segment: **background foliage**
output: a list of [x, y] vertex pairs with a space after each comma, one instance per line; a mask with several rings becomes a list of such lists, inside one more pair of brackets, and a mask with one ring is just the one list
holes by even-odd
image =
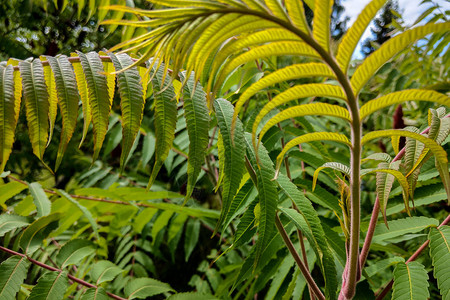
[[[306, 281], [273, 224], [263, 223], [275, 218], [275, 209], [280, 209], [281, 223], [299, 253], [304, 249], [304, 258], [314, 278], [330, 297], [339, 284], [346, 260], [345, 241], [348, 237], [348, 205], [345, 168], [350, 159], [346, 146], [335, 143], [312, 142], [288, 154], [276, 185], [271, 179], [275, 176], [274, 162], [287, 141], [303, 134], [324, 131], [345, 132], [347, 127], [343, 119], [302, 116], [275, 122], [261, 138], [262, 146], [255, 152], [250, 132], [255, 130], [255, 119], [265, 103], [290, 87], [301, 84], [336, 84], [332, 76], [308, 77], [278, 83], [255, 94], [242, 108], [241, 119], [232, 131], [234, 107], [228, 101], [235, 102], [260, 79], [291, 64], [316, 62], [307, 58], [288, 55], [252, 59], [226, 77], [217, 95], [226, 99], [208, 102], [207, 76], [199, 73], [180, 72], [159, 60], [152, 60], [114, 76], [103, 73], [132, 65], [133, 60], [125, 54], [114, 55], [97, 52], [147, 32], [145, 28], [115, 24], [112, 29], [96, 23], [110, 17], [110, 23], [148, 20], [118, 9], [108, 12], [96, 11], [92, 4], [125, 4], [89, 1], [85, 6], [71, 2], [19, 2], [15, 5], [5, 2], [1, 30], [12, 46], [3, 49], [3, 59], [45, 55], [42, 60], [50, 62], [41, 68], [39, 58], [14, 67], [2, 64], [2, 85], [24, 90], [21, 107], [13, 107], [13, 116], [17, 111], [14, 147], [9, 158], [2, 152], [2, 164], [6, 164], [0, 188], [0, 230], [3, 250], [0, 270], [1, 295], [4, 299], [49, 297], [55, 299], [69, 296], [78, 299], [106, 298], [107, 292], [119, 297], [136, 298], [249, 299], [255, 297], [270, 299], [307, 298], [310, 293]], [[398, 278], [410, 271], [417, 299], [447, 296], [449, 290], [440, 277], [448, 268], [448, 252], [444, 246], [449, 237], [447, 226], [436, 229], [440, 221], [449, 217], [442, 201], [448, 198], [432, 158], [421, 164], [414, 193], [414, 210], [407, 216], [401, 187], [390, 174], [366, 176], [362, 182], [362, 231], [366, 233], [380, 181], [384, 181], [384, 199], [386, 227], [381, 216], [375, 230], [370, 253], [355, 298], [368, 299], [381, 290], [393, 276]], [[448, 32], [428, 36], [383, 66], [360, 92], [361, 103], [399, 90], [419, 88], [440, 92], [448, 103]], [[371, 115], [365, 123], [365, 132], [413, 125], [422, 131], [433, 120], [444, 137], [441, 142], [448, 153], [448, 128], [445, 110], [430, 102], [407, 102], [398, 107], [387, 107]], [[389, 163], [398, 150], [395, 142], [382, 141], [366, 145], [365, 157], [375, 153], [386, 153], [364, 161], [363, 169], [376, 169], [381, 158]], [[27, 69], [40, 76], [30, 87], [48, 101], [48, 111], [33, 121], [32, 95], [26, 87]], [[295, 105], [323, 101], [324, 97], [308, 95], [270, 111], [262, 122]], [[334, 7], [333, 49], [337, 47], [346, 23], [339, 20], [339, 2]], [[421, 255], [416, 263], [403, 263], [421, 244], [429, 239], [431, 251]], [[447, 19], [438, 6], [419, 18], [431, 22]], [[394, 281], [392, 298], [408, 295], [401, 281]], [[292, 208], [292, 202], [309, 216], [316, 215], [318, 224], [305, 224], [305, 218]], [[74, 100], [62, 95], [64, 90], [70, 90], [70, 81], [81, 97]], [[50, 135], [48, 143], [30, 133], [38, 123], [37, 133]], [[73, 134], [64, 152], [59, 138]], [[412, 168], [405, 159], [401, 166], [389, 165], [404, 172]], [[407, 30], [398, 19], [392, 26], [398, 33]], [[313, 10], [305, 3], [307, 21], [310, 27]], [[71, 62], [57, 53], [69, 55], [76, 50], [80, 51]], [[57, 100], [61, 111], [48, 120]], [[64, 101], [77, 111], [71, 114], [64, 109]], [[150, 50], [148, 46], [132, 52], [142, 55]], [[17, 87], [18, 71], [22, 74], [23, 88]], [[63, 86], [56, 78], [72, 76]], [[24, 24], [7, 23], [11, 16]], [[413, 150], [413, 164], [417, 163], [419, 154]], [[150, 8], [149, 4], [137, 2], [136, 7]], [[65, 151], [59, 169], [54, 165]], [[334, 97], [329, 104], [339, 104], [339, 97]], [[418, 61], [423, 62], [423, 69], [414, 68]], [[333, 166], [318, 173], [320, 166]], [[406, 146], [414, 141], [408, 138], [403, 141]], [[17, 65], [18, 61], [10, 60], [8, 65]], [[324, 165], [334, 161], [341, 165]], [[275, 204], [268, 199], [280, 199]]]

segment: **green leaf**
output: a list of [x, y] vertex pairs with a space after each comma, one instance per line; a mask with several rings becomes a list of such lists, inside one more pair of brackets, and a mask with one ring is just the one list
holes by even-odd
[[363, 34], [372, 20], [374, 19], [377, 13], [385, 4], [386, 0], [371, 0], [365, 7], [352, 25], [343, 36], [338, 48], [336, 59], [340, 66], [344, 71], [346, 73], [352, 56], [354, 51], [358, 44]]
[[[285, 120], [293, 118], [311, 115], [330, 116], [340, 118], [351, 123], [351, 119], [348, 110], [344, 108], [337, 105], [333, 105], [324, 103], [312, 103], [310, 104], [306, 104], [294, 106], [283, 110], [274, 116], [265, 124], [260, 133], [259, 138], [261, 140], [266, 132], [273, 126]], [[258, 125], [255, 121], [253, 128], [254, 139], [256, 139], [256, 130]]]
[[[92, 119], [91, 108], [89, 104], [89, 94], [87, 82], [84, 74], [82, 66], [80, 62], [73, 62], [72, 66], [74, 70], [77, 86], [77, 87], [82, 105], [84, 123], [83, 130], [83, 134], [79, 146], [80, 147], [85, 139]], [[71, 57], [78, 57], [78, 55], [74, 53], [71, 53]]]
[[45, 83], [44, 70], [41, 62], [35, 59], [31, 62], [27, 61], [20, 61], [19, 66], [22, 80], [28, 126], [30, 138], [34, 154], [43, 162], [43, 155], [47, 145], [49, 125], [49, 97]]
[[407, 218], [394, 220], [388, 222], [388, 228], [383, 224], [379, 224], [376, 226], [373, 238], [373, 243], [381, 243], [387, 240], [397, 238], [406, 234], [415, 233], [420, 232], [429, 227], [436, 226], [439, 224], [439, 221], [433, 218], [421, 217], [417, 217], [413, 216]]
[[366, 157], [361, 160], [363, 163], [369, 160], [382, 161], [389, 163], [392, 161], [392, 157], [389, 154], [385, 153], [374, 153]]
[[89, 273], [92, 280], [96, 282], [96, 285], [100, 285], [101, 283], [106, 282], [113, 280], [116, 276], [123, 272], [124, 271], [111, 262], [106, 260], [100, 260], [93, 265]]
[[272, 179], [274, 177], [275, 171], [271, 160], [266, 149], [262, 146], [259, 147], [258, 152], [259, 164], [258, 162], [256, 154], [252, 148], [251, 133], [245, 133], [245, 140], [247, 148], [247, 156], [251, 166], [256, 176], [257, 181], [256, 186], [258, 194], [260, 209], [260, 215], [258, 229], [258, 238], [256, 248], [254, 267], [258, 266], [263, 251], [267, 246], [275, 233], [275, 218], [278, 199], [277, 187]]
[[88, 100], [92, 116], [94, 137], [94, 147], [93, 162], [97, 159], [103, 143], [108, 127], [110, 108], [111, 110], [111, 103], [109, 97], [109, 92], [107, 78], [104, 74], [104, 68], [98, 53], [94, 52], [89, 52], [87, 55], [77, 51], [86, 80], [88, 91]]
[[154, 222], [152, 227], [151, 234], [153, 238], [153, 243], [155, 243], [157, 239], [157, 235], [158, 235], [160, 231], [166, 228], [169, 221], [173, 215], [173, 212], [168, 210], [167, 211], [163, 211], [157, 218]]
[[253, 201], [256, 196], [256, 194], [253, 183], [250, 179], [246, 183], [242, 185], [238, 192], [233, 199], [230, 207], [229, 212], [224, 222], [225, 228], [229, 226], [233, 219], [239, 214]]
[[[49, 97], [48, 99], [49, 103], [49, 112], [48, 116], [49, 120], [49, 136], [48, 141], [46, 146], [48, 146], [51, 141], [53, 134], [57, 111], [57, 105], [58, 101], [57, 96], [55, 78], [53, 72], [50, 66], [46, 65], [47, 66], [43, 66], [44, 70], [45, 83], [46, 85]], [[46, 61], [45, 57], [41, 56], [40, 59], [42, 61]]]
[[305, 56], [315, 58], [320, 58], [316, 51], [303, 42], [299, 41], [276, 41], [267, 44], [251, 48], [251, 49], [237, 56], [226, 63], [222, 70], [221, 70], [215, 83], [215, 87], [214, 91], [216, 92], [223, 83], [227, 76], [239, 66], [249, 62], [263, 58], [274, 56], [287, 56], [291, 55], [296, 56]]
[[318, 176], [321, 170], [325, 169], [326, 168], [331, 168], [335, 170], [343, 173], [348, 176], [350, 176], [350, 171], [349, 167], [343, 164], [335, 162], [326, 162], [320, 167], [316, 169], [313, 175], [313, 180], [312, 191], [316, 190], [315, 189], [316, 184]]
[[[387, 170], [384, 172], [377, 172], [376, 177], [376, 181], [377, 185], [376, 188], [377, 194], [380, 204], [380, 210], [384, 218], [384, 221], [387, 227], [386, 209], [391, 190], [396, 176], [392, 173], [395, 169], [398, 179], [401, 176], [403, 176], [402, 180], [403, 184], [402, 186], [406, 184], [407, 193], [408, 193], [409, 187], [407, 180], [405, 184], [404, 176], [398, 171], [397, 171], [400, 165], [400, 160], [392, 163], [385, 163], [383, 162], [378, 165], [378, 170]], [[406, 207], [409, 214], [409, 204], [408, 202], [409, 200], [407, 196], [406, 203]], [[388, 169], [392, 169], [391, 173], [387, 172]], [[370, 172], [366, 173], [369, 174]]]
[[76, 265], [84, 259], [95, 252], [93, 245], [90, 241], [86, 240], [79, 239], [75, 239], [68, 242], [63, 246], [56, 257], [56, 261], [59, 267], [63, 269], [67, 266], [75, 264]]
[[[183, 96], [184, 104], [184, 113], [186, 121], [186, 126], [189, 137], [189, 143], [188, 166], [187, 170], [188, 180], [187, 184], [185, 202], [190, 198], [202, 166], [205, 160], [205, 154], [209, 139], [209, 111], [207, 105], [206, 94], [200, 84], [194, 81], [194, 73], [191, 73], [184, 87], [184, 92]], [[184, 81], [185, 77], [181, 79]]]
[[316, 41], [328, 52], [330, 51], [330, 17], [332, 12], [332, 8], [334, 1], [330, 0], [315, 0], [314, 10], [313, 29], [313, 36]]
[[97, 238], [98, 240], [99, 238], [98, 227], [96, 222], [92, 214], [87, 208], [83, 206], [76, 200], [72, 198], [69, 194], [64, 191], [59, 189], [57, 192], [60, 196], [68, 200], [76, 206], [83, 214], [86, 218], [90, 224]]
[[[74, 71], [71, 64], [66, 56], [63, 55], [56, 58], [48, 56], [46, 57], [54, 74], [56, 87], [57, 96], [62, 118], [62, 128], [60, 141], [55, 166], [55, 170], [57, 170], [60, 164], [65, 151], [70, 140], [75, 130], [78, 114], [78, 106], [79, 96], [77, 86], [77, 82]], [[85, 114], [85, 118], [89, 119]]]
[[186, 263], [188, 261], [191, 254], [197, 244], [199, 238], [200, 228], [200, 221], [191, 218], [187, 221], [186, 226], [185, 239], [184, 243], [185, 259]]
[[1, 262], [0, 269], [0, 299], [5, 300], [16, 299], [16, 295], [20, 289], [21, 284], [23, 283], [26, 278], [29, 265], [30, 264], [26, 257], [20, 256], [13, 256]]
[[150, 189], [159, 171], [167, 157], [172, 146], [176, 126], [177, 116], [177, 107], [175, 91], [171, 82], [164, 72], [164, 65], [161, 65], [157, 70], [154, 65], [152, 69], [152, 82], [155, 105], [155, 125], [156, 147], [155, 154], [156, 158], [154, 166], [148, 183], [147, 190]]
[[[125, 166], [127, 157], [132, 147], [137, 134], [139, 132], [144, 110], [145, 98], [141, 82], [141, 78], [137, 66], [117, 74], [117, 83], [121, 99], [122, 121], [122, 151], [120, 159], [121, 171], [122, 173]], [[114, 65], [115, 69], [119, 71], [133, 64], [133, 60], [126, 54], [120, 54], [116, 55], [110, 52], [109, 55]]]
[[244, 171], [244, 163], [245, 149], [243, 128], [242, 123], [238, 119], [234, 133], [231, 132], [231, 127], [234, 107], [230, 102], [224, 99], [216, 99], [214, 105], [217, 121], [223, 141], [225, 160], [223, 164], [223, 173], [222, 204], [222, 208], [219, 220], [218, 220], [215, 231], [222, 227], [224, 221], [228, 216], [232, 201], [239, 187]]
[[14, 80], [14, 72], [13, 67], [10, 65], [5, 68], [0, 65], [0, 173], [3, 172], [5, 166], [11, 152], [14, 139], [14, 134], [17, 122], [17, 117], [15, 112], [18, 105], [20, 109], [20, 97], [18, 101], [15, 96], [16, 88]]
[[81, 300], [108, 300], [110, 299], [105, 290], [103, 287], [100, 287], [96, 288], [90, 288], [86, 290], [86, 291], [81, 298]]
[[428, 148], [432, 151], [435, 156], [436, 162], [436, 166], [439, 172], [448, 196], [450, 202], [450, 177], [448, 169], [448, 160], [446, 151], [438, 144], [433, 140], [426, 137], [420, 134], [406, 130], [381, 130], [379, 131], [374, 131], [370, 132], [363, 136], [361, 143], [362, 145], [373, 139], [382, 137], [403, 136], [408, 138], [412, 138], [424, 144]]
[[12, 181], [8, 183], [0, 186], [0, 205], [3, 206], [6, 201], [18, 194], [22, 191], [27, 188], [27, 185], [25, 185], [19, 182], [13, 181]]
[[302, 143], [305, 143], [315, 141], [333, 141], [342, 143], [347, 145], [351, 148], [351, 143], [345, 135], [337, 133], [323, 132], [315, 132], [311, 133], [305, 134], [294, 139], [288, 142], [280, 153], [277, 157], [277, 165], [276, 169], [278, 174], [282, 162], [285, 155], [291, 148]]
[[125, 287], [124, 291], [127, 296], [127, 299], [143, 299], [155, 295], [171, 291], [175, 291], [167, 284], [154, 279], [148, 278], [136, 278], [129, 281]]
[[442, 226], [440, 229], [432, 228], [429, 235], [430, 243], [430, 254], [434, 268], [434, 277], [438, 280], [438, 285], [442, 299], [446, 300], [450, 299], [450, 283], [448, 279], [448, 274], [450, 274], [450, 226]]
[[[264, 106], [259, 112], [253, 124], [252, 133], [255, 135], [259, 124], [268, 113], [275, 108], [281, 105], [297, 99], [305, 98], [310, 97], [322, 97], [339, 99], [346, 100], [345, 95], [340, 87], [328, 84], [305, 84], [301, 85], [297, 85], [286, 90], [277, 95]], [[319, 110], [316, 114], [320, 114]]]
[[37, 217], [40, 217], [45, 216], [50, 214], [51, 210], [52, 203], [51, 202], [48, 198], [41, 185], [37, 182], [34, 182], [28, 185], [30, 192], [33, 197], [34, 201], [35, 206], [36, 204], [37, 213]]
[[443, 105], [450, 106], [450, 97], [432, 90], [410, 89], [407, 90], [396, 92], [391, 93], [372, 100], [364, 104], [360, 109], [360, 119], [362, 120], [369, 115], [381, 109], [392, 105], [401, 103], [407, 101], [425, 101], [438, 103]]
[[22, 216], [14, 215], [5, 213], [0, 215], [0, 237], [1, 237], [6, 233], [12, 230], [23, 227], [29, 225], [28, 219]]
[[57, 228], [60, 215], [59, 213], [55, 213], [42, 217], [36, 220], [28, 227], [25, 230], [21, 236], [19, 242], [20, 247], [24, 250], [27, 255], [31, 254], [39, 248], [42, 242], [50, 233], [52, 231]]
[[351, 79], [351, 84], [355, 93], [358, 94], [362, 88], [381, 66], [382, 66], [390, 59], [409, 45], [431, 33], [435, 33], [448, 31], [449, 23], [447, 22], [442, 22], [440, 23], [433, 23], [413, 28], [393, 37], [386, 42], [377, 50], [368, 57], [364, 61], [355, 71]]
[[37, 284], [31, 291], [30, 296], [26, 299], [35, 300], [56, 300], [63, 299], [67, 288], [69, 287], [67, 273], [65, 272], [48, 272], [39, 279]]
[[233, 130], [234, 128], [234, 123], [244, 104], [254, 95], [262, 90], [275, 84], [295, 79], [306, 78], [315, 76], [322, 77], [335, 78], [334, 74], [328, 66], [322, 63], [307, 63], [303, 64], [295, 64], [275, 71], [265, 76], [245, 90], [241, 95], [239, 99], [236, 103], [233, 118]]
[[415, 299], [419, 300], [421, 299], [425, 300], [429, 298], [428, 283], [428, 275], [423, 265], [418, 262], [413, 261], [407, 264], [403, 262], [399, 262], [396, 266], [394, 273], [394, 281], [392, 299], [397, 300], [406, 300]]
[[[311, 203], [297, 187], [284, 174], [280, 173], [276, 181], [284, 194], [297, 206], [299, 213], [291, 210], [286, 211], [289, 215], [288, 216], [298, 227], [303, 225], [301, 218], [302, 216], [308, 228], [306, 232], [311, 231], [312, 234], [305, 234], [312, 248], [316, 254], [325, 281], [326, 297], [334, 299], [337, 291], [336, 268], [333, 255], [327, 243], [327, 238], [316, 210], [314, 208]], [[297, 215], [301, 213], [301, 217]]]
[[285, 3], [287, 11], [288, 14], [293, 24], [302, 31], [307, 32], [309, 32], [309, 27], [306, 21], [306, 19], [303, 4], [298, 1], [292, 0], [286, 0]]
[[214, 296], [197, 292], [189, 292], [187, 293], [179, 293], [172, 295], [171, 296], [166, 299], [168, 300], [215, 300], [219, 299], [215, 297]]
[[132, 224], [135, 232], [140, 234], [143, 230], [144, 226], [151, 220], [158, 210], [159, 209], [153, 208], [146, 208], [140, 212], [134, 220]]

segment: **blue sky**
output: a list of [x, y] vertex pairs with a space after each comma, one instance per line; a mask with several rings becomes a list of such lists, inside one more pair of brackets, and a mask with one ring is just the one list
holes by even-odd
[[[401, 13], [406, 24], [412, 24], [420, 15], [423, 12], [428, 8], [432, 6], [432, 4], [428, 3], [421, 5], [422, 0], [398, 0]], [[358, 15], [367, 4], [371, 0], [345, 0], [341, 3], [345, 6], [346, 13], [350, 18], [349, 26], [354, 22]], [[447, 0], [434, 0], [434, 2], [441, 5], [444, 10], [450, 10], [450, 2]], [[364, 40], [372, 34], [368, 28], [361, 39]], [[353, 55], [356, 57], [360, 57], [360, 48], [358, 47]]]

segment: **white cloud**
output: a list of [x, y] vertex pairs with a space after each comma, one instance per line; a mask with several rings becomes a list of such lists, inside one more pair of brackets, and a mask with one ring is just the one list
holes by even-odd
[[[400, 11], [406, 24], [412, 24], [420, 15], [424, 11], [432, 5], [428, 3], [421, 5], [420, 4], [422, 0], [398, 0], [399, 4]], [[371, 0], [346, 0], [342, 2], [342, 3], [345, 8], [345, 15], [350, 16], [350, 20], [348, 23], [349, 27], [356, 19], [359, 14], [363, 9]], [[435, 0], [434, 2], [439, 4], [443, 7], [443, 11], [450, 9], [450, 3], [446, 0]], [[360, 41], [363, 41], [372, 35], [368, 27]], [[354, 54], [356, 57], [360, 57], [360, 47], [358, 47]]]

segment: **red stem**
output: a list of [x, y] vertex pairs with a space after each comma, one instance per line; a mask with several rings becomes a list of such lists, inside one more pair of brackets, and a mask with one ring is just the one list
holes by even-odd
[[[360, 261], [361, 269], [364, 267], [369, 251], [372, 240], [377, 222], [379, 213], [380, 205], [378, 195], [374, 204], [374, 205], [370, 221], [369, 226], [360, 256]], [[407, 147], [403, 147], [399, 152], [393, 159], [392, 162], [397, 161], [401, 159], [404, 155]], [[431, 127], [427, 127], [421, 134], [425, 134], [429, 132], [430, 128]], [[445, 118], [450, 117], [449, 113]]]
[[[4, 247], [0, 246], [0, 250], [1, 250], [12, 255], [16, 255], [27, 258], [30, 262], [36, 265], [51, 271], [60, 272], [62, 272], [62, 270], [43, 263], [36, 260], [26, 255], [12, 250]], [[75, 282], [90, 288], [98, 288], [98, 286], [94, 285], [83, 280], [68, 274], [68, 278]], [[107, 295], [112, 298], [118, 300], [126, 300], [126, 299], [114, 294], [110, 293], [111, 292], [106, 292]]]
[[[406, 262], [406, 264], [415, 260], [428, 245], [430, 241], [431, 240], [426, 240], [416, 251]], [[375, 300], [382, 300], [391, 289], [393, 285], [393, 279], [391, 279], [391, 280], [386, 286], [378, 295]], [[450, 221], [450, 213], [445, 220], [437, 227], [440, 228], [445, 225], [447, 225]]]

